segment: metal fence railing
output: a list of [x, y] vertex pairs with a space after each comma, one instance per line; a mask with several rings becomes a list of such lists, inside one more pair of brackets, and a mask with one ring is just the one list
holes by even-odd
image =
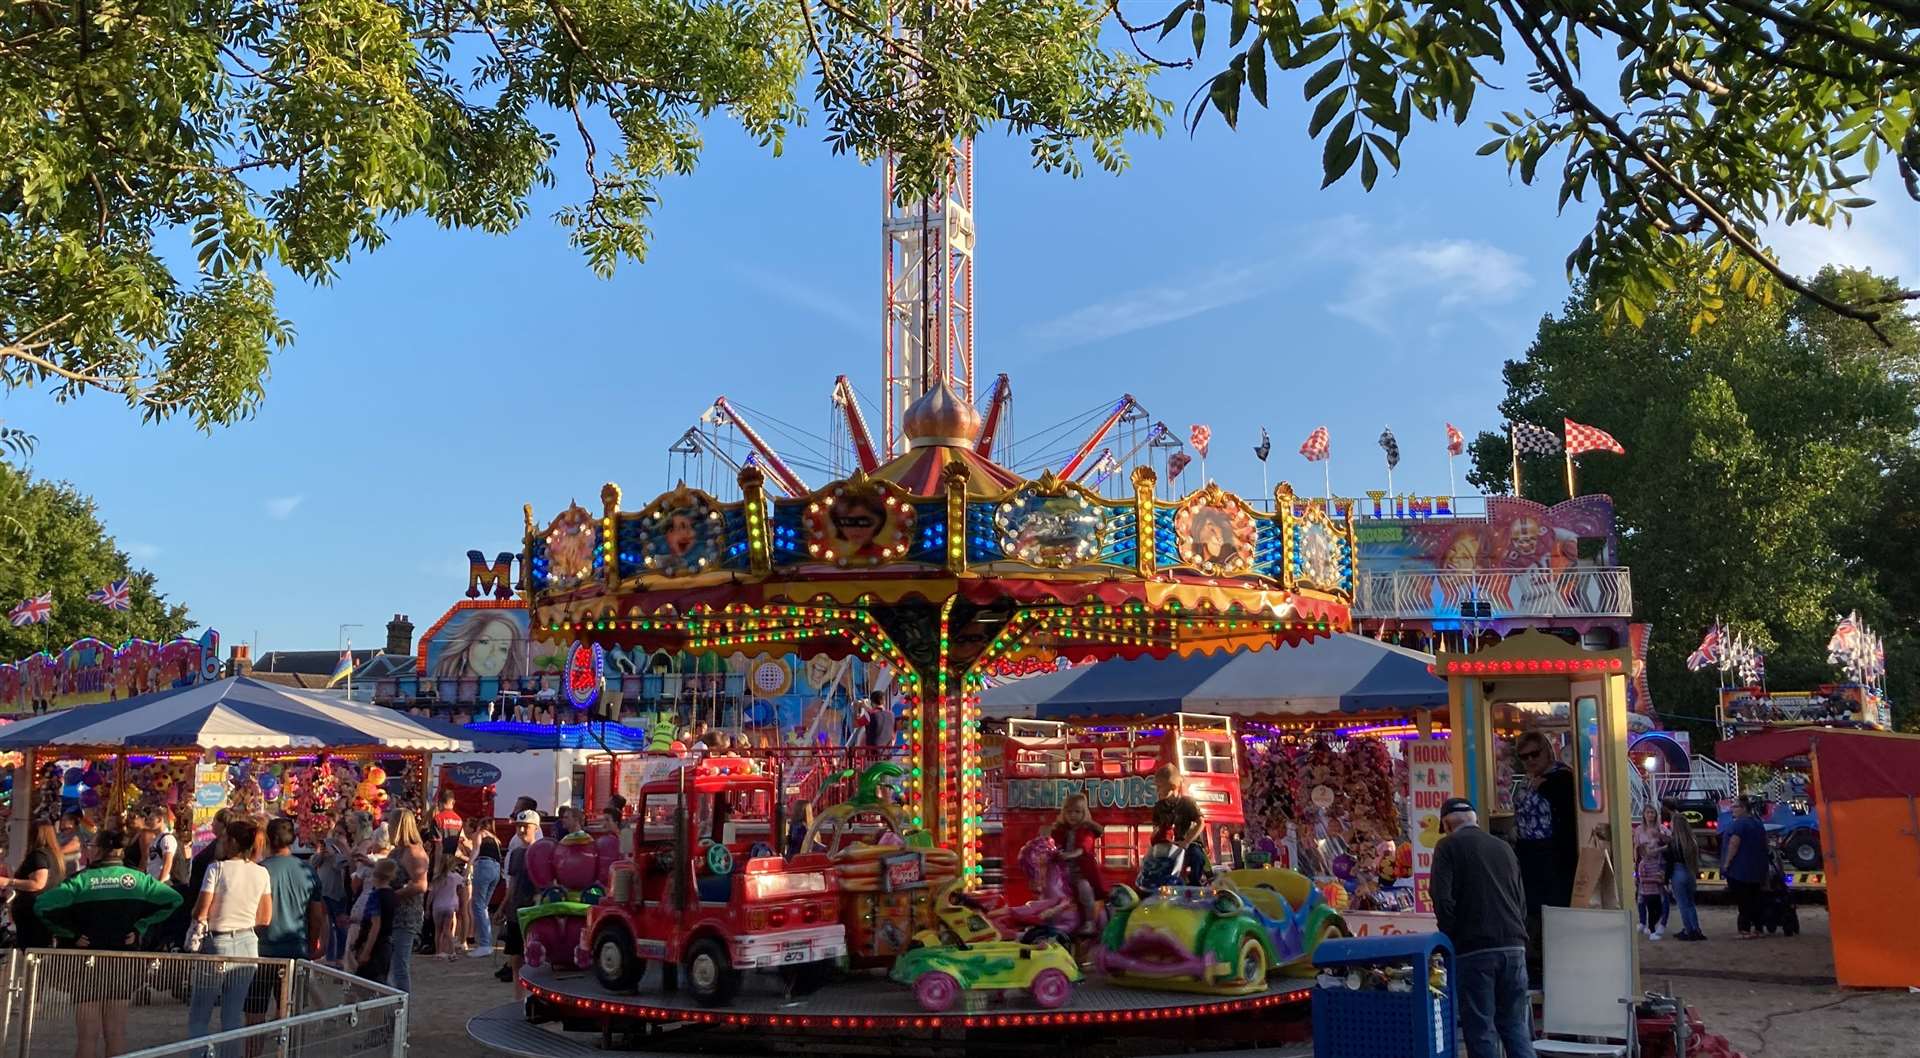
[[12, 951], [4, 964], [4, 1002], [0, 1002], [0, 1058], [62, 1058], [103, 1054], [134, 1058], [405, 1058], [407, 996], [397, 990], [308, 962], [296, 960], [64, 949]]

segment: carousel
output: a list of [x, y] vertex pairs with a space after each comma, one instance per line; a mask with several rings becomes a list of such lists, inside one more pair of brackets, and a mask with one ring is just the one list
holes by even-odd
[[[911, 1046], [979, 1039], [1041, 1024], [1111, 1040], [1116, 1031], [1192, 1039], [1199, 1018], [1211, 1039], [1275, 1038], [1270, 1015], [1301, 1020], [1311, 944], [1327, 926], [1313, 893], [1262, 883], [1256, 898], [1199, 886], [1151, 886], [1102, 908], [1070, 934], [1008, 928], [1008, 911], [980, 893], [985, 807], [980, 696], [987, 674], [1027, 660], [1160, 658], [1291, 646], [1348, 630], [1355, 571], [1354, 526], [1279, 485], [1270, 514], [1211, 483], [1173, 502], [1156, 498], [1152, 468], [1135, 468], [1132, 495], [1115, 501], [1050, 473], [1026, 480], [983, 455], [978, 412], [938, 380], [905, 413], [903, 454], [809, 493], [771, 497], [756, 466], [740, 471], [738, 503], [683, 486], [632, 508], [614, 483], [601, 488], [599, 511], [573, 504], [542, 524], [525, 508], [526, 593], [534, 637], [561, 647], [567, 660], [566, 695], [588, 708], [604, 687], [608, 651], [787, 652], [862, 660], [891, 670], [898, 714], [896, 742], [841, 771], [859, 779], [798, 795], [769, 754], [710, 755], [652, 767], [629, 790], [636, 844], [652, 850], [560, 880], [586, 914], [521, 976], [534, 1018], [628, 1036], [697, 1028], [704, 1048], [763, 1045], [771, 1032], [814, 1048], [855, 1034]], [[787, 819], [805, 801], [808, 819]], [[1168, 951], [1142, 953], [1157, 938]]]

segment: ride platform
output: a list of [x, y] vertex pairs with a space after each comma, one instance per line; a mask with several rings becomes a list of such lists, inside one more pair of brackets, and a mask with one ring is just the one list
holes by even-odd
[[[806, 995], [789, 994], [776, 974], [749, 974], [741, 992], [725, 1007], [701, 1007], [689, 992], [660, 992], [651, 973], [639, 994], [614, 993], [601, 987], [590, 972], [528, 968], [519, 982], [527, 998], [523, 1024], [558, 1023], [567, 1030], [598, 1033], [605, 1041], [617, 1036], [667, 1050], [690, 1048], [709, 1054], [726, 1051], [730, 1042], [750, 1053], [848, 1051], [922, 1053], [957, 1044], [1010, 1053], [1032, 1048], [1056, 1053], [1067, 1044], [1083, 1054], [1153, 1054], [1157, 1037], [1191, 1054], [1196, 1043], [1222, 1051], [1303, 1040], [1309, 1036], [1310, 983], [1275, 977], [1266, 991], [1242, 996], [1222, 996], [1122, 987], [1095, 977], [1077, 985], [1066, 1006], [1046, 1011], [1020, 996], [1004, 1000], [969, 993], [954, 1010], [934, 1014], [921, 1009], [912, 990], [877, 975], [853, 975], [829, 983]], [[554, 1039], [554, 1050], [541, 1052], [498, 1045], [474, 1033], [477, 1042], [514, 1053], [564, 1058], [575, 1038], [539, 1030], [515, 1035], [523, 1043], [543, 1034]], [[1095, 1041], [1130, 1041], [1125, 1047], [1089, 1046]]]

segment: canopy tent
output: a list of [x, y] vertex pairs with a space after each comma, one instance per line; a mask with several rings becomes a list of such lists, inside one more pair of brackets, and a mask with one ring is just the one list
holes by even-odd
[[1715, 755], [1724, 762], [1791, 766], [1809, 770], [1822, 839], [1836, 976], [1841, 984], [1856, 987], [1920, 987], [1920, 961], [1912, 956], [1920, 947], [1920, 923], [1907, 900], [1889, 899], [1890, 892], [1920, 876], [1920, 737], [1873, 731], [1826, 728], [1775, 729], [1720, 742]]
[[1180, 711], [1266, 717], [1360, 713], [1446, 707], [1447, 685], [1429, 670], [1432, 656], [1353, 634], [1340, 634], [1287, 649], [1161, 659], [1111, 660], [1002, 684], [983, 693], [981, 707], [986, 716], [1050, 719], [1095, 716], [1153, 715]]
[[335, 696], [266, 683], [242, 676], [125, 699], [83, 706], [22, 721], [0, 729], [0, 749], [22, 750], [48, 746], [109, 747], [133, 749], [196, 748], [227, 750], [352, 747], [427, 752], [471, 749], [471, 740], [386, 707], [359, 704]]

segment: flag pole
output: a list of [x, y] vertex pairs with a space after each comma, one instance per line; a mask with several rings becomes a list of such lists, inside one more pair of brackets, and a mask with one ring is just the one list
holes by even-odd
[[1569, 500], [1576, 497], [1575, 481], [1575, 470], [1571, 451], [1563, 444], [1563, 452], [1565, 457], [1566, 473], [1566, 480]]
[[1457, 497], [1455, 479], [1454, 456], [1449, 449], [1448, 457], [1449, 479], [1449, 493], [1450, 507], [1454, 506], [1453, 502]]
[[1511, 459], [1511, 473], [1512, 493], [1517, 499], [1521, 494], [1521, 476], [1519, 454], [1513, 423], [1509, 423], [1509, 435]]

